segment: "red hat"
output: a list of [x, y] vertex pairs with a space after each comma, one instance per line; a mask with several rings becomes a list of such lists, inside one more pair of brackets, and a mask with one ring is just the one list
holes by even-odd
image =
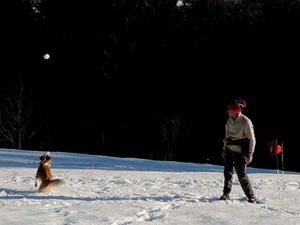
[[234, 111], [235, 112], [241, 112], [244, 107], [245, 109], [246, 105], [246, 101], [244, 100], [236, 100], [228, 104], [227, 109], [230, 110]]

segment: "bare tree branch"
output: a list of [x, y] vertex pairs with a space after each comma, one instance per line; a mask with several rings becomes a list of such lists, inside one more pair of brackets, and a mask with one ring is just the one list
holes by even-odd
[[6, 141], [11, 147], [16, 148], [22, 148], [26, 139], [31, 138], [35, 135], [36, 129], [30, 127], [32, 123], [31, 119], [33, 110], [32, 109], [32, 93], [26, 91], [21, 77], [20, 84], [15, 87], [10, 89], [5, 97], [2, 102], [2, 106], [0, 109], [0, 137], [2, 141]]

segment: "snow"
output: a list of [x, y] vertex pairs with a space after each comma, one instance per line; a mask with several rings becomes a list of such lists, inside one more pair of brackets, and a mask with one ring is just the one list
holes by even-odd
[[31, 224], [40, 225], [60, 225], [75, 224], [90, 225], [94, 224], [109, 225], [120, 225], [149, 224], [153, 225], [174, 224], [236, 225], [255, 224], [265, 225], [300, 224], [300, 174], [291, 172], [279, 173], [275, 170], [267, 170], [249, 167], [249, 175], [256, 195], [261, 200], [261, 204], [254, 204], [248, 203], [243, 193], [236, 176], [231, 196], [232, 200], [219, 202], [218, 198], [222, 192], [223, 184], [223, 167], [215, 165], [145, 160], [141, 159], [109, 157], [75, 153], [51, 152], [52, 158], [52, 170], [54, 178], [64, 179], [65, 184], [53, 190], [49, 193], [38, 193], [34, 184], [39, 156], [45, 152], [37, 151], [6, 149], [0, 149], [0, 225], [9, 225]]

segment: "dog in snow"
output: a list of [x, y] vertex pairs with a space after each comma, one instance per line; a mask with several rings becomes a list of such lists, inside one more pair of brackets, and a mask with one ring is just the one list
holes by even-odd
[[51, 170], [51, 165], [52, 161], [51, 160], [51, 156], [50, 152], [47, 152], [40, 156], [40, 160], [38, 169], [36, 174], [35, 187], [39, 186], [38, 185], [38, 180], [40, 181], [40, 185], [38, 189], [38, 192], [48, 192], [52, 190], [52, 189], [61, 185], [65, 183], [63, 180], [59, 179], [53, 179], [53, 176]]

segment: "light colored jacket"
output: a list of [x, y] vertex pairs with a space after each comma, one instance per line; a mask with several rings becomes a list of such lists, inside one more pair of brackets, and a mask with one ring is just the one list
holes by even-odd
[[[228, 119], [225, 125], [225, 139], [230, 138], [233, 140], [237, 140], [245, 138], [249, 138], [249, 153], [253, 155], [254, 149], [255, 151], [256, 140], [254, 132], [254, 127], [251, 120], [248, 117], [241, 113], [239, 113], [237, 118], [234, 121], [230, 116]], [[223, 149], [227, 148], [232, 151], [241, 153], [242, 151], [241, 146], [235, 145], [228, 145], [224, 144]]]

